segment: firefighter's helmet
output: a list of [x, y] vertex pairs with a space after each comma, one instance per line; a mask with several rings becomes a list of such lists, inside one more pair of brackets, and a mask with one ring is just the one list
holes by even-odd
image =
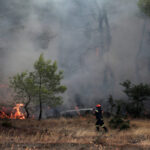
[[97, 104], [96, 107], [101, 107], [101, 105], [99, 104]]

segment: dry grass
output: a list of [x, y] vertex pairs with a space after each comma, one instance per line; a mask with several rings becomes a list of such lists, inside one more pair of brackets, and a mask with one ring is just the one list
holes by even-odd
[[[114, 150], [139, 150], [143, 149], [148, 150], [150, 149], [150, 120], [131, 120], [131, 128], [125, 131], [111, 130], [106, 134], [102, 132], [98, 133], [95, 130], [95, 120], [92, 116], [88, 116], [83, 118], [84, 117], [69, 118], [51, 119], [39, 121], [35, 120], [10, 120], [12, 127], [3, 127], [2, 124], [3, 120], [0, 121], [0, 149], [22, 150], [36, 150], [40, 149], [44, 150], [48, 149], [55, 150], [71, 150], [69, 149], [76, 150]], [[107, 125], [107, 121], [106, 122]]]

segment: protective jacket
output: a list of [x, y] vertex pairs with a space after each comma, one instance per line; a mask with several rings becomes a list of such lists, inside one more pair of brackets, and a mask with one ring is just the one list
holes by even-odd
[[102, 111], [101, 107], [96, 107], [95, 110], [95, 112], [94, 112], [97, 120], [101, 120], [103, 118], [102, 115]]
[[108, 132], [107, 128], [105, 127], [102, 114], [102, 110], [100, 105], [97, 105], [96, 109], [95, 107], [94, 113], [96, 117], [96, 121], [95, 126], [96, 124], [96, 130], [99, 131], [99, 126], [100, 126], [106, 131], [104, 132]]

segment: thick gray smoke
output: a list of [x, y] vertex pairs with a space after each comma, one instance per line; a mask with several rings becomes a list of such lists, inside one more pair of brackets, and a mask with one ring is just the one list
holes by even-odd
[[18, 0], [0, 0], [0, 71], [1, 82], [4, 82], [8, 77], [24, 70], [28, 70], [32, 69], [33, 63], [39, 56], [41, 52], [44, 52], [46, 58], [57, 60], [59, 67], [64, 70], [64, 78], [63, 83], [67, 85], [68, 89], [64, 97], [65, 104], [72, 104], [77, 103], [80, 105], [88, 105], [101, 98], [106, 98], [110, 94], [117, 96], [121, 96], [123, 92], [119, 83], [127, 79], [128, 79], [134, 82], [149, 82], [150, 70], [150, 43], [150, 19], [149, 19], [141, 14], [137, 6], [137, 0], [56, 0], [28, 0], [24, 1]]

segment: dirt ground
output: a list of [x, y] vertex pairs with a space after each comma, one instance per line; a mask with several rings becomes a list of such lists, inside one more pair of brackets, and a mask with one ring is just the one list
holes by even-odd
[[[95, 127], [95, 118], [92, 116], [87, 116], [85, 117], [63, 118], [53, 119], [49, 119], [40, 121], [31, 119], [27, 120], [0, 120], [0, 150], [150, 150], [150, 120], [143, 120], [145, 119], [137, 120], [131, 120], [131, 128], [125, 131], [111, 130], [110, 128], [108, 133], [104, 133], [104, 131], [96, 132]], [[106, 126], [108, 126], [107, 121], [109, 120], [105, 119]]]

